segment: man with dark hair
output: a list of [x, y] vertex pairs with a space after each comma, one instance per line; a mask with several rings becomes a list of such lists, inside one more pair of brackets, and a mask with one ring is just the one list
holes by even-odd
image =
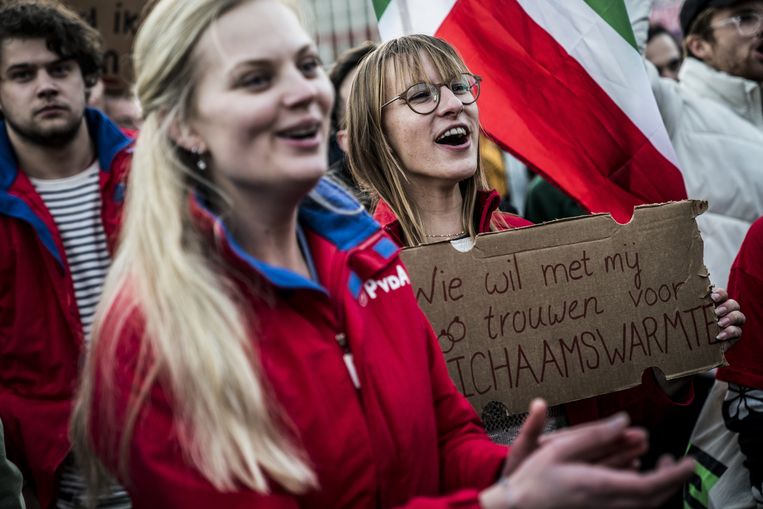
[[678, 79], [678, 74], [682, 61], [682, 49], [680, 43], [675, 39], [677, 38], [662, 25], [656, 24], [649, 27], [645, 51], [645, 56], [655, 67], [661, 77], [670, 78], [676, 80]]
[[360, 45], [352, 48], [341, 54], [329, 73], [329, 77], [334, 87], [335, 93], [335, 101], [331, 116], [331, 127], [332, 137], [329, 150], [329, 161], [330, 167], [329, 176], [346, 186], [365, 206], [369, 205], [368, 196], [360, 190], [349, 171], [346, 159], [347, 147], [346, 114], [346, 104], [357, 69], [362, 60], [378, 46], [374, 42], [367, 41]]
[[763, 16], [763, 2], [759, 0], [687, 0], [684, 4], [680, 15], [681, 25], [685, 39], [685, 47], [688, 55], [719, 71], [749, 80], [759, 84], [763, 81], [763, 46], [761, 46], [761, 16]]
[[[13, 0], [0, 3], [0, 189], [0, 400], [0, 412], [9, 459], [20, 468], [27, 482], [26, 492], [32, 492], [43, 507], [78, 507], [83, 485], [69, 453], [68, 424], [78, 374], [117, 229], [126, 173], [130, 165], [132, 139], [97, 111], [86, 109], [87, 90], [98, 80], [102, 53], [98, 34], [64, 5], [45, 0]], [[130, 507], [125, 491], [115, 488], [103, 499], [105, 507]]]

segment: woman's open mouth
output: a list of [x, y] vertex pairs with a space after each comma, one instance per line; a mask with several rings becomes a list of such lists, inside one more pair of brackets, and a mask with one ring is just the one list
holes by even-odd
[[437, 144], [445, 146], [459, 149], [468, 147], [471, 143], [470, 132], [466, 127], [459, 126], [457, 127], [452, 127], [441, 134], [435, 141]]
[[321, 141], [321, 123], [308, 123], [299, 125], [292, 128], [283, 130], [277, 133], [278, 137], [288, 142], [289, 145], [302, 148], [310, 148], [319, 145]]

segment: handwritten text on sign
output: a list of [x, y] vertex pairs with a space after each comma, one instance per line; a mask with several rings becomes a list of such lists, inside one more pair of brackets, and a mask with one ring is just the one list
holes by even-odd
[[553, 405], [638, 385], [645, 368], [658, 367], [670, 378], [709, 369], [723, 360], [715, 338], [719, 331], [709, 294], [709, 281], [702, 259], [702, 244], [694, 218], [706, 208], [703, 202], [686, 201], [637, 208], [630, 224], [620, 225], [604, 214], [480, 236], [473, 250], [462, 254], [446, 243], [404, 250], [403, 257], [411, 275], [418, 302], [431, 321], [456, 386], [480, 412], [489, 401], [502, 402], [512, 414], [525, 411], [532, 397], [543, 396]]
[[141, 11], [147, 0], [65, 0], [65, 2], [84, 18], [89, 24], [99, 31], [103, 39], [104, 48], [104, 66], [103, 73], [106, 78], [113, 78], [118, 77], [126, 83], [132, 83], [131, 53], [133, 41], [141, 20]]

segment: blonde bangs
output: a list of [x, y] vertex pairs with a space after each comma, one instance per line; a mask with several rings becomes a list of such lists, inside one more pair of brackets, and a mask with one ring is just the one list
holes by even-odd
[[[439, 39], [411, 38], [398, 39], [388, 42], [390, 52], [385, 57], [386, 76], [394, 76], [394, 84], [389, 82], [385, 83], [386, 101], [398, 95], [414, 84], [424, 82], [446, 82], [465, 72], [470, 72], [454, 49]], [[437, 74], [433, 77], [428, 76], [424, 69], [424, 63], [428, 59]], [[394, 87], [391, 91], [390, 86]]]

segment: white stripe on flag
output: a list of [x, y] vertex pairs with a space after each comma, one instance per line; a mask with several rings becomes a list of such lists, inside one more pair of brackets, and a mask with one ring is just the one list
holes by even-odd
[[661, 154], [678, 168], [678, 160], [661, 118], [642, 59], [638, 52], [597, 13], [581, 0], [552, 1], [517, 0], [526, 13], [558, 42], [588, 73], [644, 134]]
[[424, 3], [420, 0], [392, 0], [382, 14], [378, 22], [379, 30], [382, 40], [386, 41], [406, 34], [407, 23], [403, 19], [404, 13], [401, 9], [400, 2], [407, 2], [407, 12], [410, 19], [410, 33], [420, 33], [430, 35], [434, 35], [453, 7], [457, 0], [428, 0]]
[[385, 41], [404, 35], [404, 31], [402, 18], [397, 1], [392, 0], [382, 14], [378, 21], [378, 28], [381, 38]]

